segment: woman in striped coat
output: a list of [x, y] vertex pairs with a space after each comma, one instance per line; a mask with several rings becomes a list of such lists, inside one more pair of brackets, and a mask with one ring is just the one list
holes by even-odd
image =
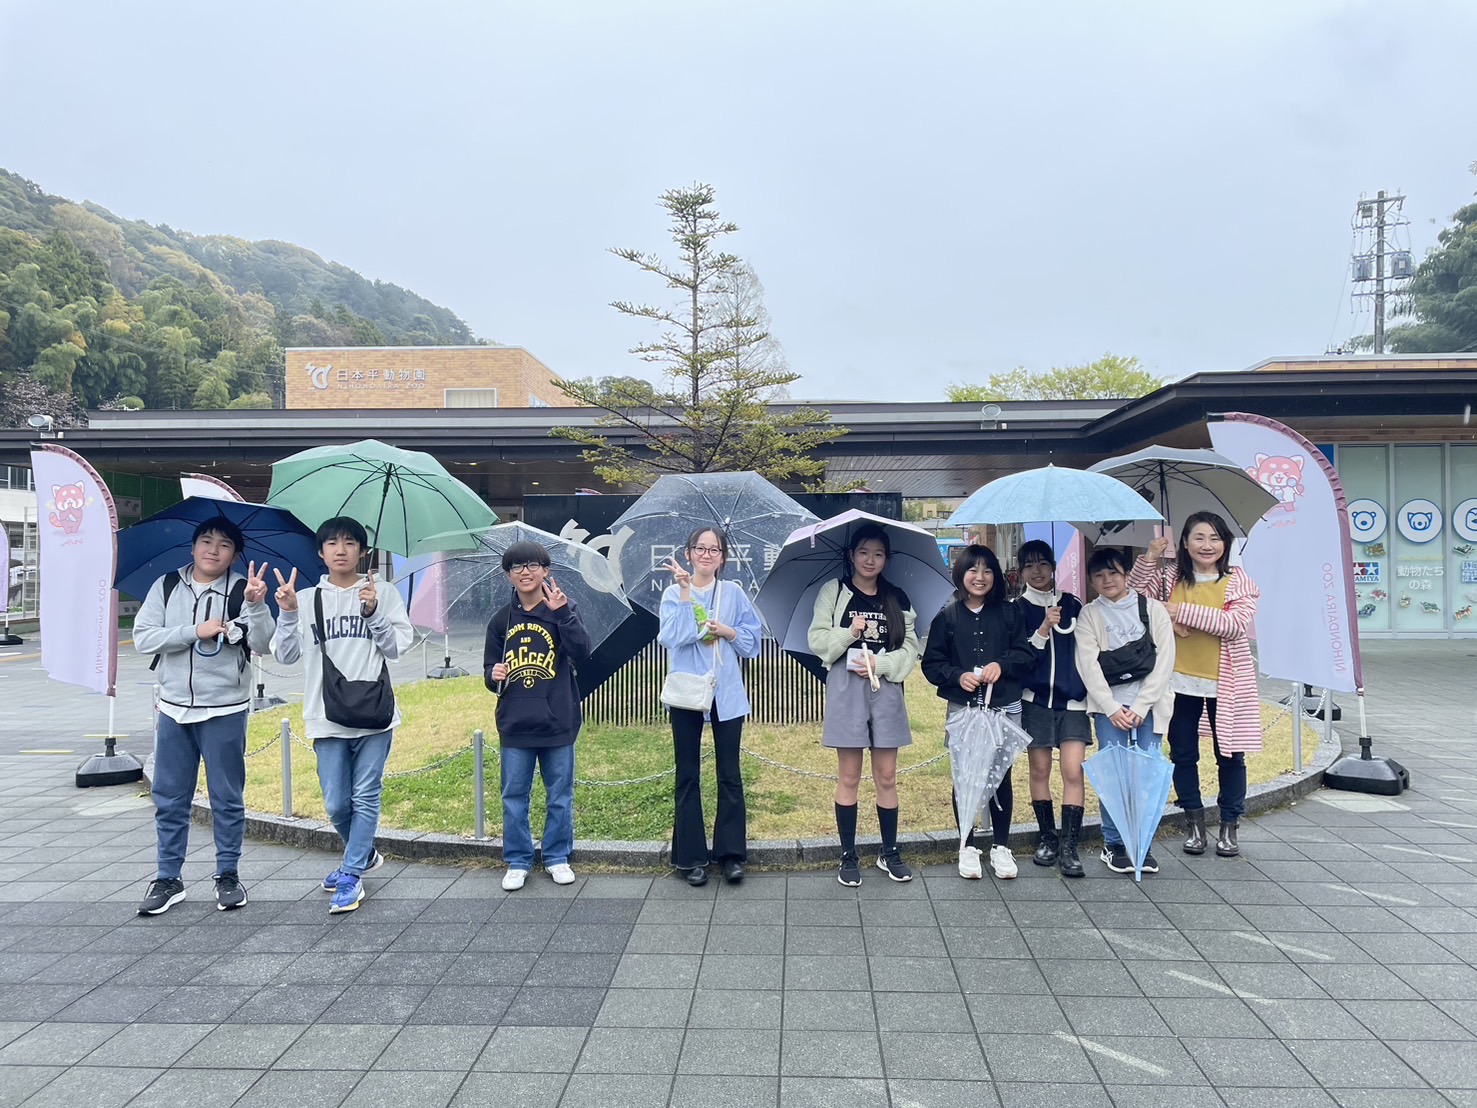
[[1165, 601], [1177, 635], [1175, 672], [1171, 680], [1176, 702], [1168, 730], [1177, 804], [1185, 811], [1189, 831], [1182, 849], [1189, 854], [1203, 854], [1207, 841], [1198, 767], [1202, 729], [1211, 736], [1218, 771], [1220, 824], [1215, 853], [1226, 858], [1240, 854], [1237, 832], [1246, 797], [1245, 753], [1261, 750], [1260, 704], [1248, 632], [1256, 611], [1259, 590], [1241, 568], [1229, 566], [1232, 534], [1223, 517], [1211, 512], [1194, 512], [1182, 527], [1175, 562], [1161, 567], [1169, 540], [1155, 539], [1147, 555], [1138, 559], [1129, 581], [1132, 588]]

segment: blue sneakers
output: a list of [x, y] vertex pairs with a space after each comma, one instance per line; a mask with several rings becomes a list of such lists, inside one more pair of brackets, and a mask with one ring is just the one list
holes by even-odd
[[[322, 881], [322, 891], [333, 892], [342, 878], [346, 876], [341, 868], [331, 871]], [[368, 865], [365, 870], [366, 873], [379, 868], [384, 864], [384, 856], [376, 850], [372, 854]]]
[[329, 909], [329, 914], [337, 914], [351, 912], [357, 909], [364, 896], [363, 882], [358, 876], [340, 872]]

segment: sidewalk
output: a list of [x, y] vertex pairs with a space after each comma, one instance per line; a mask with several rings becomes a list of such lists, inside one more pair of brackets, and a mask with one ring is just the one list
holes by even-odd
[[[538, 873], [520, 894], [501, 893], [498, 872], [392, 862], [366, 879], [370, 894], [358, 913], [330, 920], [317, 882], [335, 861], [326, 854], [249, 842], [241, 869], [252, 903], [232, 914], [213, 909], [208, 828], [193, 828], [188, 900], [158, 919], [137, 919], [132, 910], [153, 872], [152, 806], [136, 787], [80, 791], [71, 786], [77, 757], [18, 752], [71, 746], [97, 705], [35, 675], [33, 663], [0, 663], [0, 669], [0, 1105], [318, 1105], [805, 1106], [1150, 1106], [1477, 1105], [1477, 765], [1473, 643], [1400, 642], [1365, 646], [1376, 751], [1404, 761], [1416, 787], [1397, 799], [1324, 792], [1242, 826], [1243, 859], [1186, 858], [1167, 840], [1157, 850], [1163, 872], [1136, 885], [1089, 861], [1089, 877], [1069, 883], [1023, 858], [1019, 880], [966, 882], [942, 866], [903, 886], [868, 868], [861, 889], [843, 889], [828, 874], [753, 874], [739, 887], [630, 876], [596, 876], [559, 889]], [[1354, 697], [1342, 697], [1345, 735], [1356, 734]]]

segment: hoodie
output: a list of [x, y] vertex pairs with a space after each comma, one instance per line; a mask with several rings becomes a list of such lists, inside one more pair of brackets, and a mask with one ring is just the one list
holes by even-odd
[[233, 570], [205, 586], [194, 581], [192, 565], [174, 572], [179, 579], [166, 603], [163, 592], [166, 575], [153, 582], [136, 617], [132, 635], [137, 652], [159, 657], [156, 678], [160, 687], [161, 710], [173, 718], [203, 709], [210, 715], [246, 710], [250, 697], [250, 672], [238, 643], [243, 633], [253, 653], [266, 653], [275, 627], [266, 602], [242, 603], [239, 618], [231, 624], [227, 643], [200, 642], [195, 628], [208, 618], [225, 618], [230, 590], [245, 578]]
[[[402, 596], [394, 586], [375, 579], [377, 605], [368, 620], [361, 616], [360, 582], [341, 588], [332, 584], [325, 574], [318, 584], [297, 592], [297, 611], [281, 611], [271, 647], [275, 657], [285, 665], [302, 659], [304, 672], [304, 725], [308, 739], [360, 737], [380, 732], [344, 727], [325, 718], [322, 687], [322, 655], [317, 638], [314, 596], [320, 591], [323, 596], [323, 617], [326, 647], [335, 665], [348, 681], [378, 681], [386, 659], [395, 659], [412, 644], [414, 634]], [[397, 702], [394, 715], [387, 729], [392, 731], [401, 721]]]
[[[487, 627], [483, 664], [485, 685], [498, 695], [495, 716], [501, 746], [527, 748], [557, 747], [574, 743], [583, 722], [580, 695], [575, 680], [575, 667], [591, 655], [591, 641], [572, 600], [555, 610], [542, 601], [529, 612], [516, 600], [495, 612]], [[500, 689], [491, 676], [492, 667], [501, 661], [509, 667], [509, 676]]]

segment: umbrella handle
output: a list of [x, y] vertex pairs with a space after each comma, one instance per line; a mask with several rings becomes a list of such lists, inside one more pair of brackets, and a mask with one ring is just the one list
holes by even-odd
[[993, 683], [987, 684], [982, 706], [983, 708], [988, 709], [990, 705], [994, 687]]

